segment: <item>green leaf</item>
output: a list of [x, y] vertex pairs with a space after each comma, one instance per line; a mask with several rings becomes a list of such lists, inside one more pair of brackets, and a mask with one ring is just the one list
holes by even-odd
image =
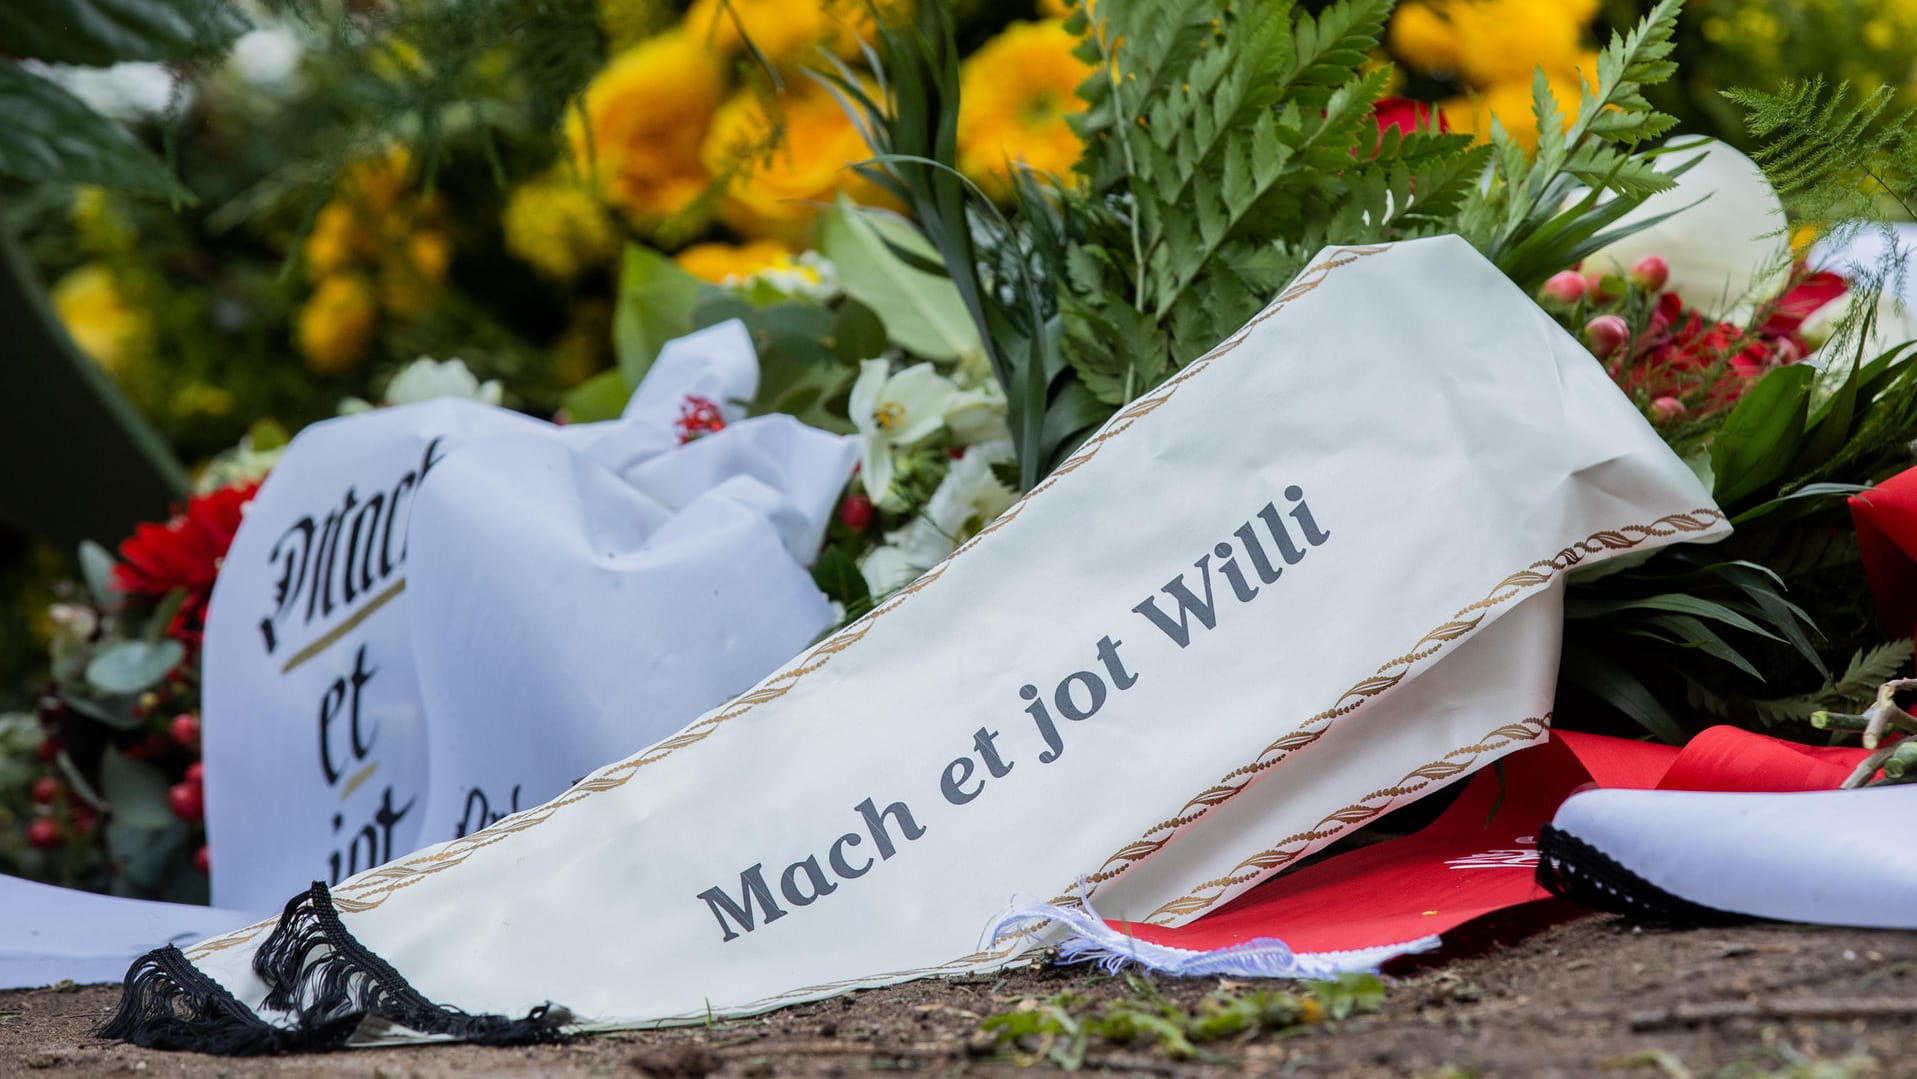
[[160, 682], [185, 658], [184, 648], [178, 641], [167, 639], [152, 643], [142, 640], [122, 640], [109, 645], [94, 656], [85, 669], [87, 681], [102, 692], [118, 695], [139, 693]]
[[872, 599], [868, 585], [852, 555], [839, 545], [830, 545], [823, 550], [812, 568], [812, 573], [815, 583], [828, 598], [844, 606], [850, 617], [871, 609]]
[[615, 419], [621, 415], [632, 394], [632, 389], [621, 370], [615, 368], [601, 372], [568, 391], [562, 400], [561, 406], [570, 423], [587, 423]]
[[122, 825], [143, 829], [163, 828], [177, 820], [168, 802], [169, 782], [157, 767], [147, 762], [133, 760], [118, 751], [109, 750], [101, 756], [100, 771], [101, 794], [112, 808], [114, 820]]
[[84, 580], [95, 605], [103, 610], [116, 606], [121, 596], [115, 580], [115, 559], [105, 548], [91, 540], [84, 540], [79, 544], [78, 559]]
[[1641, 681], [1620, 665], [1592, 651], [1567, 649], [1563, 658], [1563, 672], [1566, 679], [1633, 719], [1654, 736], [1670, 744], [1681, 745], [1687, 740], [1687, 733]]
[[56, 63], [101, 67], [124, 61], [185, 61], [216, 53], [251, 27], [230, 0], [9, 0], [0, 6], [0, 52]]
[[1724, 422], [1711, 445], [1711, 466], [1717, 482], [1713, 494], [1719, 505], [1729, 509], [1751, 495], [1765, 491], [1780, 478], [1799, 451], [1807, 419], [1811, 389], [1818, 372], [1808, 365], [1790, 365], [1771, 370], [1746, 392]]
[[30, 73], [18, 64], [0, 59], [0, 149], [0, 175], [31, 181], [96, 185], [115, 190], [191, 201], [191, 194], [175, 180], [163, 163], [121, 126], [96, 113], [78, 99], [48, 80]]
[[624, 251], [613, 331], [618, 367], [630, 387], [639, 385], [664, 344], [693, 330], [693, 311], [710, 286], [684, 270], [663, 254], [641, 245], [629, 244]]
[[63, 693], [62, 698], [69, 708], [107, 726], [122, 730], [135, 730], [143, 725], [143, 720], [132, 713], [134, 701], [130, 696], [113, 697], [106, 700], [96, 700], [73, 693]]
[[166, 594], [148, 617], [143, 636], [144, 641], [149, 644], [157, 644], [173, 621], [184, 607], [189, 596], [186, 588], [174, 588]]
[[846, 300], [839, 309], [831, 333], [833, 347], [839, 359], [849, 364], [856, 364], [863, 360], [880, 357], [890, 345], [884, 323], [870, 307], [855, 300]]
[[842, 196], [821, 222], [820, 247], [835, 266], [841, 286], [848, 296], [872, 309], [883, 323], [891, 340], [915, 355], [933, 360], [948, 360], [980, 352], [982, 346], [975, 325], [960, 294], [950, 279], [910, 266], [893, 251], [894, 246], [930, 259], [938, 256], [913, 227], [895, 216], [861, 210]]

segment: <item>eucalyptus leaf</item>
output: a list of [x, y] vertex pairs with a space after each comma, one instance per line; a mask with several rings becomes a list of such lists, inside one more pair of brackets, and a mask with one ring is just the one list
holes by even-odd
[[131, 712], [134, 700], [130, 695], [98, 700], [68, 692], [63, 699], [68, 708], [112, 728], [122, 730], [133, 730], [142, 726], [142, 720]]
[[184, 648], [177, 640], [165, 639], [156, 642], [125, 640], [116, 642], [101, 650], [86, 667], [87, 682], [105, 693], [123, 695], [141, 692], [157, 684], [186, 657]]
[[57, 183], [95, 185], [118, 191], [191, 201], [192, 195], [175, 180], [161, 160], [118, 124], [98, 114], [61, 87], [30, 72], [17, 63], [0, 59], [0, 158], [0, 176]]
[[621, 370], [614, 368], [599, 373], [567, 392], [560, 403], [570, 423], [588, 423], [616, 419], [621, 415], [632, 394], [632, 389]]
[[847, 299], [839, 308], [831, 332], [832, 346], [839, 359], [849, 364], [855, 364], [863, 360], [882, 356], [890, 345], [884, 323], [870, 307], [856, 300]]
[[112, 554], [99, 544], [91, 540], [82, 540], [78, 548], [78, 559], [83, 578], [95, 605], [105, 610], [117, 605], [121, 597], [116, 581], [115, 572], [116, 561]]
[[916, 356], [947, 361], [982, 351], [978, 330], [957, 287], [949, 279], [906, 264], [892, 249], [893, 245], [934, 259], [936, 255], [915, 228], [898, 217], [861, 210], [843, 197], [823, 218], [820, 236], [821, 249], [834, 264], [841, 287], [853, 299], [871, 308], [884, 324], [891, 339]]
[[148, 617], [143, 638], [149, 644], [158, 644], [168, 628], [184, 607], [188, 599], [188, 591], [184, 588], [175, 588], [168, 591]]
[[125, 61], [184, 61], [218, 52], [251, 26], [230, 0], [9, 0], [0, 6], [0, 52], [58, 63], [102, 67]]
[[112, 809], [114, 821], [124, 826], [143, 829], [163, 828], [178, 821], [168, 802], [169, 781], [160, 770], [149, 762], [133, 760], [118, 752], [110, 750], [102, 755], [100, 767], [100, 792]]
[[711, 286], [686, 271], [659, 252], [637, 244], [628, 244], [624, 252], [614, 319], [613, 337], [618, 364], [629, 386], [638, 386], [665, 343], [693, 330], [692, 311]]

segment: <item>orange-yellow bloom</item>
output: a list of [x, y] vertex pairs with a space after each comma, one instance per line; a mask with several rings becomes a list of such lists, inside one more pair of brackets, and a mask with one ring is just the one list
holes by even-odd
[[378, 312], [376, 299], [370, 285], [363, 277], [353, 274], [336, 274], [321, 281], [298, 315], [296, 329], [297, 342], [310, 370], [323, 375], [342, 375], [357, 366], [373, 336]]
[[581, 123], [576, 110], [569, 115], [568, 134], [574, 157], [585, 173], [595, 178], [603, 198], [646, 228], [686, 209], [704, 190], [710, 178], [698, 154], [701, 139], [724, 94], [724, 72], [719, 59], [691, 34], [679, 30], [653, 38], [615, 57], [593, 80], [583, 95], [587, 122]]
[[761, 271], [791, 264], [791, 255], [783, 245], [769, 241], [753, 241], [744, 244], [702, 243], [685, 248], [674, 256], [674, 262], [693, 276], [714, 284], [724, 284], [729, 281], [745, 279]]
[[872, 153], [836, 98], [816, 82], [789, 83], [787, 91], [771, 102], [749, 90], [741, 91], [719, 109], [703, 145], [705, 167], [727, 180], [719, 216], [734, 230], [752, 237], [772, 236], [798, 244], [822, 206], [843, 190], [857, 201], [872, 202], [879, 193], [850, 166], [869, 158]]
[[1065, 118], [1087, 107], [1075, 92], [1093, 68], [1072, 54], [1079, 41], [1056, 20], [1012, 24], [965, 60], [961, 68], [961, 108], [956, 131], [959, 169], [989, 191], [1003, 192], [1013, 162], [1063, 178], [1068, 177], [1084, 148]]

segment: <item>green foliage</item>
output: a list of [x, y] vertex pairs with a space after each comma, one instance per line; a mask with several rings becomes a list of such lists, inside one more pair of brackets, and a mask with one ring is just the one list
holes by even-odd
[[1293, 1031], [1330, 1019], [1381, 1009], [1385, 994], [1382, 982], [1372, 974], [1345, 974], [1332, 981], [1304, 982], [1300, 993], [1264, 988], [1219, 988], [1189, 1007], [1167, 998], [1148, 978], [1135, 974], [1124, 977], [1125, 995], [1094, 1004], [1078, 992], [1066, 992], [1047, 998], [1026, 998], [1010, 1010], [984, 1018], [981, 1028], [1012, 1048], [1020, 1065], [1046, 1060], [1069, 1072], [1084, 1067], [1089, 1051], [1102, 1043], [1145, 1045], [1178, 1061], [1202, 1058], [1201, 1045], [1227, 1039]]
[[0, 53], [34, 58], [48, 62], [100, 67], [124, 61], [189, 61], [216, 54], [250, 27], [244, 17], [227, 0], [12, 0], [0, 10]]
[[0, 175], [24, 180], [105, 186], [133, 193], [183, 199], [189, 197], [163, 163], [124, 128], [98, 114], [61, 87], [14, 64], [0, 60], [0, 114], [9, 118], [0, 127]]
[[[1671, 180], [1655, 172], [1643, 145], [1672, 123], [1645, 102], [1642, 90], [1671, 74], [1668, 52], [1680, 0], [1663, 0], [1630, 35], [1614, 39], [1601, 60], [1599, 85], [1584, 87], [1569, 134], [1557, 124], [1534, 163], [1502, 134], [1494, 147], [1472, 147], [1468, 137], [1377, 129], [1372, 115], [1390, 72], [1367, 67], [1391, 7], [1388, 0], [1343, 0], [1307, 10], [1287, 1], [1244, 6], [1221, 0], [1105, 0], [1077, 8], [1066, 25], [1083, 37], [1079, 55], [1095, 68], [1078, 91], [1088, 107], [1071, 118], [1085, 145], [1075, 178], [1011, 176], [1011, 210], [1003, 214], [954, 170], [958, 57], [944, 5], [921, 5], [914, 23], [884, 33], [881, 92], [867, 95], [846, 68], [830, 81], [867, 131], [875, 153], [869, 172], [905, 204], [968, 308], [1008, 398], [1022, 486], [1030, 487], [1117, 409], [1236, 331], [1325, 245], [1386, 242], [1452, 231], [1464, 233], [1527, 288], [1618, 234], [1616, 219]], [[1559, 108], [1539, 81], [1540, 111], [1554, 116]], [[1568, 211], [1562, 205], [1580, 184], [1592, 192]]]
[[[1551, 275], [1627, 233], [1611, 226], [1650, 195], [1673, 186], [1672, 173], [1659, 174], [1652, 166], [1654, 154], [1637, 149], [1668, 131], [1674, 120], [1649, 105], [1644, 89], [1667, 80], [1676, 70], [1670, 56], [1682, 0], [1660, 0], [1628, 35], [1615, 34], [1599, 56], [1597, 85], [1581, 78], [1581, 95], [1565, 128], [1565, 111], [1540, 71], [1533, 78], [1533, 107], [1540, 135], [1536, 156], [1528, 155], [1499, 124], [1491, 134], [1493, 149], [1491, 182], [1474, 189], [1457, 221], [1459, 230], [1527, 292], [1533, 292]], [[1583, 193], [1569, 210], [1563, 204]]]
[[[1894, 678], [1910, 664], [1913, 651], [1912, 640], [1885, 642], [1873, 648], [1856, 651], [1841, 672], [1828, 677], [1820, 687], [1805, 693], [1744, 702], [1739, 718], [1753, 718], [1764, 726], [1808, 722], [1812, 714], [1821, 711], [1859, 713], [1875, 696], [1880, 685]], [[1729, 718], [1732, 714], [1731, 703], [1704, 691], [1700, 687], [1692, 693], [1691, 704], [1712, 714]]]

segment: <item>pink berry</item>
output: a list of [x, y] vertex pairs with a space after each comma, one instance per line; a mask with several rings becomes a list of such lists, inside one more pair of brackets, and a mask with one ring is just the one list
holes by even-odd
[[204, 875], [210, 874], [210, 859], [209, 850], [206, 845], [201, 845], [194, 854], [194, 864], [197, 870]]
[[1558, 272], [1544, 283], [1542, 291], [1547, 298], [1567, 305], [1576, 303], [1586, 295], [1587, 285], [1584, 275], [1572, 270]]
[[50, 818], [35, 818], [27, 827], [26, 838], [29, 845], [37, 849], [46, 850], [60, 846], [64, 839], [64, 834], [58, 823]]
[[1662, 256], [1651, 254], [1641, 258], [1632, 266], [1628, 280], [1641, 289], [1654, 293], [1662, 291], [1669, 278], [1670, 272], [1669, 264]]
[[71, 807], [68, 817], [75, 834], [82, 837], [91, 834], [99, 822], [99, 813], [91, 807], [84, 804], [76, 804]]
[[1620, 316], [1607, 314], [1595, 317], [1586, 324], [1584, 331], [1585, 342], [1595, 356], [1601, 360], [1607, 359], [1627, 342], [1630, 336], [1629, 326]]
[[198, 717], [191, 713], [183, 713], [173, 718], [169, 729], [173, 740], [182, 746], [190, 748], [198, 743], [200, 732], [200, 725]]
[[1685, 418], [1688, 411], [1685, 405], [1675, 397], [1663, 396], [1650, 401], [1650, 409], [1654, 420], [1659, 423], [1666, 423]]
[[175, 814], [184, 820], [194, 823], [204, 818], [204, 800], [203, 789], [199, 784], [189, 783], [180, 783], [170, 788], [168, 794], [169, 805]]
[[855, 532], [862, 532], [871, 526], [874, 515], [874, 505], [869, 496], [861, 493], [854, 493], [846, 496], [839, 509], [839, 516], [842, 523], [849, 529]]
[[40, 804], [52, 804], [59, 796], [62, 790], [62, 785], [56, 778], [48, 776], [42, 776], [34, 782], [31, 789], [31, 794], [34, 801]]
[[186, 767], [183, 781], [196, 785], [203, 785], [204, 764], [196, 761]]

